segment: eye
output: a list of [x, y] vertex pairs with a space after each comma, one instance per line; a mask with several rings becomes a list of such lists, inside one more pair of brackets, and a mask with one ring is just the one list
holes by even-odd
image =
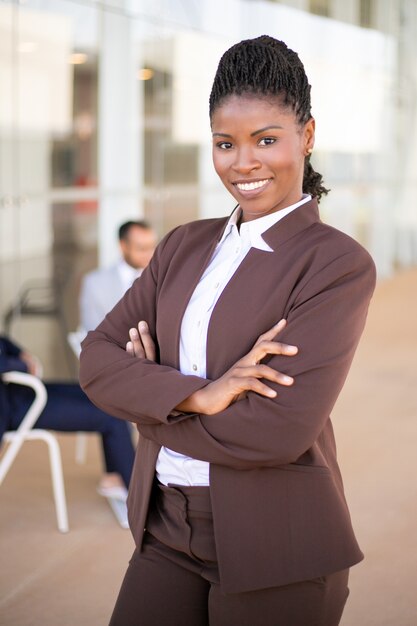
[[232, 148], [232, 144], [230, 142], [226, 142], [222, 141], [224, 142], [218, 142], [215, 146], [223, 150], [228, 150]]
[[259, 141], [258, 145], [262, 146], [266, 146], [274, 144], [277, 140], [276, 138], [272, 137], [264, 137]]

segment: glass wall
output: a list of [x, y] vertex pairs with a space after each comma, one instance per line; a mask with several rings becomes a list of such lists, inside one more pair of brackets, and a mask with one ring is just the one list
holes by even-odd
[[[56, 362], [61, 363], [65, 350], [58, 322], [49, 324], [55, 316], [51, 314], [40, 316], [35, 327], [27, 324], [25, 318], [7, 319], [3, 318], [23, 291], [30, 287], [29, 297], [32, 304], [46, 310], [54, 308], [54, 290], [58, 287], [61, 293], [66, 293], [76, 279], [77, 251], [91, 256], [87, 265], [95, 266], [96, 262], [98, 196], [97, 185], [97, 95], [98, 9], [65, 0], [27, 0], [0, 3], [0, 158], [0, 307], [4, 326], [10, 326], [10, 332], [37, 352], [57, 355]], [[68, 324], [76, 312], [68, 306]]]
[[[123, 220], [145, 216], [161, 236], [176, 225], [193, 219], [228, 214], [234, 202], [222, 188], [212, 168], [207, 98], [220, 53], [236, 40], [268, 33], [283, 39], [301, 55], [312, 85], [313, 112], [317, 121], [317, 139], [312, 164], [322, 173], [332, 193], [322, 202], [322, 218], [358, 238], [375, 256], [381, 277], [389, 275], [398, 267], [417, 263], [417, 213], [414, 202], [417, 172], [417, 129], [416, 92], [417, 17], [415, 1], [329, 0], [325, 2], [293, 1], [217, 0], [95, 0], [3, 0], [0, 4], [0, 313], [5, 328], [5, 316], [23, 288], [37, 281], [63, 294], [66, 326], [72, 329], [78, 325], [78, 291], [82, 273], [96, 266], [112, 263], [117, 257], [116, 228]], [[54, 316], [30, 321], [21, 316], [12, 321], [11, 333], [34, 351], [46, 356], [51, 368], [65, 376], [63, 332]]]

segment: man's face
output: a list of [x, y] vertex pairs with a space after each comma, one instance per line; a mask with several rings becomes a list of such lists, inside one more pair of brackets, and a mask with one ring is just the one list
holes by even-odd
[[156, 236], [152, 229], [147, 229], [137, 226], [131, 226], [125, 239], [119, 242], [124, 260], [132, 267], [136, 269], [142, 269], [146, 267], [150, 261], [156, 246]]

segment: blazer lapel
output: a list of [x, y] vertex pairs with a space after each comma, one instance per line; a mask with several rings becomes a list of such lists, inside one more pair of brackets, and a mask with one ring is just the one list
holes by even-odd
[[287, 316], [291, 293], [294, 288], [294, 269], [299, 261], [300, 251], [297, 246], [285, 245], [297, 234], [319, 221], [317, 202], [312, 200], [289, 214], [265, 232], [262, 237], [274, 252], [266, 252], [252, 247], [225, 288], [215, 306], [210, 319], [207, 340], [207, 378], [217, 379], [244, 354], [251, 349], [259, 334], [259, 329], [265, 332], [282, 318]]
[[[242, 355], [242, 350], [253, 345], [253, 328], [265, 327], [265, 331], [280, 319], [280, 307], [266, 307], [266, 298], [277, 298], [276, 282], [281, 280], [277, 254], [281, 255], [283, 244], [298, 233], [319, 220], [317, 202], [312, 200], [294, 211], [264, 233], [263, 238], [275, 252], [267, 252], [252, 248], [221, 295], [213, 311], [208, 330], [207, 353], [207, 374], [209, 378], [217, 377], [223, 373], [222, 367], [233, 364]], [[203, 238], [199, 229], [188, 231], [186, 239], [180, 244], [178, 252], [171, 257], [164, 277], [159, 299], [157, 326], [158, 343], [161, 348], [161, 362], [179, 369], [179, 351], [181, 324], [185, 310], [194, 291], [211, 258], [217, 244], [221, 238], [229, 218], [215, 219], [208, 223]], [[277, 311], [274, 318], [267, 314], [272, 310]]]
[[274, 249], [274, 250], [299, 232], [307, 228], [314, 223], [320, 221], [317, 199], [313, 198], [290, 213], [277, 223], [263, 233], [262, 237], [268, 245]]
[[211, 228], [206, 234], [203, 241], [199, 232], [190, 234], [186, 244], [186, 257], [181, 253], [172, 257], [164, 281], [160, 296], [161, 300], [165, 300], [170, 306], [159, 306], [159, 313], [157, 321], [157, 334], [159, 346], [165, 346], [161, 353], [161, 362], [179, 369], [179, 356], [180, 334], [183, 316], [189, 301], [201, 277], [210, 261], [212, 255], [228, 221], [228, 217], [220, 220], [213, 220]]

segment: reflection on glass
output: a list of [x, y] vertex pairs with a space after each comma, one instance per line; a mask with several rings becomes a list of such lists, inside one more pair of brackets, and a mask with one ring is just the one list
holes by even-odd
[[51, 142], [51, 149], [52, 187], [92, 187], [97, 186], [97, 59], [95, 55], [79, 52], [71, 54], [68, 63], [73, 72], [72, 87], [71, 123], [66, 133], [52, 133]]
[[180, 144], [173, 135], [172, 128], [173, 104], [173, 76], [171, 71], [147, 67], [145, 76], [149, 77], [144, 82], [144, 172], [145, 194], [145, 213], [149, 220], [153, 222], [160, 232], [166, 232], [178, 224], [197, 218], [199, 213], [198, 198], [198, 144]]

